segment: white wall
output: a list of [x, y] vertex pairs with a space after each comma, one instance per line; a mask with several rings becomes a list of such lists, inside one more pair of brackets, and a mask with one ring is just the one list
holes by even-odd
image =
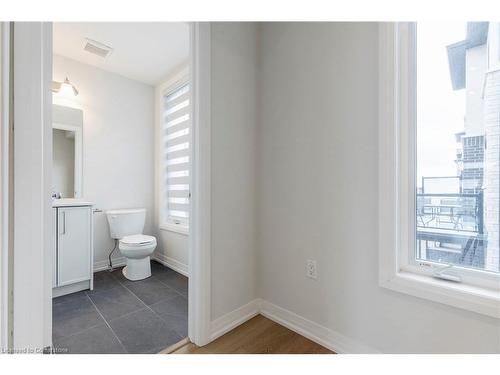
[[[95, 207], [104, 210], [137, 207], [145, 207], [148, 212], [146, 222], [145, 233], [156, 235], [153, 224], [154, 180], [154, 87], [56, 55], [53, 59], [53, 70], [54, 80], [61, 81], [67, 76], [79, 91], [77, 100], [83, 112], [83, 198], [95, 202]], [[94, 214], [94, 264], [102, 266], [107, 264], [107, 255], [114, 244], [109, 235], [109, 229], [104, 212]]]
[[255, 207], [255, 163], [256, 89], [257, 29], [254, 23], [212, 23], [211, 28], [211, 159], [212, 229], [212, 284], [212, 321], [256, 298]]
[[[500, 348], [499, 320], [383, 289], [378, 286], [377, 211], [378, 166], [377, 129], [378, 32], [376, 23], [274, 23], [261, 25], [259, 112], [260, 116], [257, 146], [258, 164], [257, 217], [258, 229], [258, 295], [264, 299], [382, 352], [498, 352]], [[306, 259], [316, 259], [318, 263], [318, 277], [317, 281], [305, 278]], [[214, 267], [224, 267], [216, 263], [225, 261], [215, 258]], [[215, 150], [220, 141], [214, 136]], [[213, 63], [224, 63], [216, 59]], [[234, 194], [234, 187], [228, 193]]]
[[158, 231], [158, 245], [155, 251], [155, 258], [176, 271], [188, 276], [188, 235], [183, 233], [176, 232], [159, 228]]

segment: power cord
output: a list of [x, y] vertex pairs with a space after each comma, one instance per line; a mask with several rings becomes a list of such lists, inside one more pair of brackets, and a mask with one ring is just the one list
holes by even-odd
[[114, 270], [111, 257], [112, 257], [113, 252], [116, 250], [118, 243], [118, 239], [115, 239], [114, 247], [113, 248], [109, 255], [108, 260], [109, 258], [109, 272], [113, 272]]

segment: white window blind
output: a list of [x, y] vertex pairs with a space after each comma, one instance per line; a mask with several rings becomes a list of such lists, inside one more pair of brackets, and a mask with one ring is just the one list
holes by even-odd
[[187, 83], [169, 92], [163, 96], [163, 141], [162, 145], [163, 173], [164, 178], [163, 185], [163, 210], [165, 220], [170, 223], [187, 225], [189, 216], [190, 186], [189, 187], [190, 171], [190, 162], [189, 158], [190, 148], [190, 110], [189, 85]]

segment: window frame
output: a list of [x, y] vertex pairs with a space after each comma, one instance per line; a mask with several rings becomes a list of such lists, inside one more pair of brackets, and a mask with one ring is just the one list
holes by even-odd
[[[189, 219], [180, 223], [176, 223], [175, 221], [168, 217], [164, 209], [165, 203], [165, 192], [168, 184], [162, 182], [166, 180], [166, 173], [164, 159], [164, 147], [165, 141], [163, 131], [163, 118], [162, 114], [164, 105], [164, 97], [175, 91], [185, 85], [190, 83], [188, 67], [184, 67], [176, 74], [157, 87], [156, 93], [157, 107], [157, 140], [158, 138], [157, 146], [158, 150], [157, 155], [158, 164], [157, 173], [158, 177], [157, 181], [158, 193], [158, 211], [159, 229], [165, 230], [185, 235], [189, 235]], [[190, 161], [189, 165], [190, 175], [188, 179], [191, 188], [192, 178], [191, 174], [192, 154], [192, 134], [191, 130], [189, 134], [190, 150]], [[190, 118], [190, 129], [192, 126], [192, 118]], [[192, 105], [192, 101], [190, 101], [190, 106]]]
[[500, 318], [500, 275], [491, 272], [469, 269], [456, 266], [453, 271], [459, 272], [462, 279], [461, 284], [432, 278], [432, 273], [444, 266], [435, 262], [414, 260], [415, 248], [415, 233], [416, 139], [415, 124], [416, 72], [415, 45], [416, 29], [414, 23], [403, 22], [401, 23], [381, 23], [379, 31], [380, 42], [379, 47], [379, 285], [389, 289], [487, 315]]

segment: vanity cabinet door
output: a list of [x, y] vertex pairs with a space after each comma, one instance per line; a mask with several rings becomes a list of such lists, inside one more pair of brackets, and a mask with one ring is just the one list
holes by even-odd
[[91, 209], [88, 207], [66, 207], [64, 208], [58, 208], [58, 249], [57, 253], [58, 273], [58, 286], [62, 286], [91, 279], [91, 269], [90, 265], [91, 259]]

